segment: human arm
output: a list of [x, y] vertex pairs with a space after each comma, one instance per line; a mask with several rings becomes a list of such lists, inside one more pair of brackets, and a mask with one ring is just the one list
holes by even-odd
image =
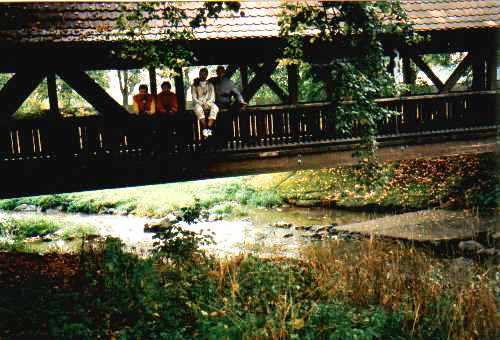
[[215, 89], [213, 84], [212, 83], [208, 83], [207, 85], [208, 87], [208, 91], [206, 99], [206, 103], [207, 103], [211, 104], [215, 102]]
[[199, 100], [197, 92], [194, 85], [191, 86], [191, 90], [192, 100], [194, 105], [198, 104], [201, 105], [201, 101]]
[[149, 115], [151, 115], [155, 113], [156, 111], [156, 101], [154, 97], [152, 95], [151, 97], [151, 101], [149, 107], [149, 109], [146, 109], [146, 113]]
[[137, 102], [136, 96], [134, 96], [133, 99], [132, 113], [137, 114], [139, 114], [139, 106]]
[[178, 112], [178, 102], [177, 95], [173, 94], [171, 95], [170, 104], [170, 108], [171, 112], [176, 113]]

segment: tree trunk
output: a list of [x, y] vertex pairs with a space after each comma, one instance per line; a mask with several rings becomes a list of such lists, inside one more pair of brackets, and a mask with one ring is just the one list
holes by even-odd
[[122, 96], [122, 105], [126, 108], [128, 109], [129, 104], [128, 99], [129, 95], [128, 80], [128, 71], [126, 70], [117, 70], [117, 74], [119, 82], [119, 85]]

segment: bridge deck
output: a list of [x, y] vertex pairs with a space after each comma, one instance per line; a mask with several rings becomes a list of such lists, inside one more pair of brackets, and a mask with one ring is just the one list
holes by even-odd
[[[202, 141], [198, 124], [188, 114], [176, 121], [152, 117], [134, 117], [111, 121], [103, 116], [82, 117], [51, 120], [7, 121], [0, 126], [0, 159], [1, 197], [29, 194], [71, 191], [192, 179], [344, 164], [354, 162], [351, 154], [363, 127], [356, 122], [352, 136], [343, 135], [336, 128], [335, 111], [329, 102], [312, 104], [251, 108], [235, 112], [225, 111], [219, 119], [216, 136], [211, 142]], [[378, 103], [402, 114], [380, 124], [381, 158], [388, 160], [461, 153], [494, 151], [495, 145], [497, 101], [494, 90], [454, 94], [382, 99]]]

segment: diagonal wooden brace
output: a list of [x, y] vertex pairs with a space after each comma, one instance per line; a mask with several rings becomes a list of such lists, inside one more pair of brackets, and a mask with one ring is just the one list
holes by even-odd
[[58, 71], [58, 75], [70, 86], [94, 107], [98, 111], [103, 115], [109, 117], [125, 117], [128, 115], [128, 111], [117, 102], [88, 75], [84, 71], [76, 70]]
[[423, 60], [420, 56], [416, 55], [414, 55], [410, 57], [415, 63], [419, 69], [425, 73], [426, 75], [438, 89], [438, 92], [441, 92], [444, 86], [442, 82], [435, 74], [430, 68]]
[[462, 76], [466, 73], [465, 72], [472, 63], [472, 54], [468, 53], [465, 57], [455, 69], [453, 72], [446, 81], [441, 91], [439, 92], [444, 93], [449, 92], [457, 82], [460, 78]]
[[43, 72], [25, 71], [19, 71], [11, 78], [9, 80], [0, 91], [0, 102], [3, 104], [0, 112], [1, 118], [5, 119], [13, 115], [30, 95], [44, 79], [47, 75]]
[[244, 97], [247, 102], [255, 95], [258, 90], [263, 84], [267, 84], [272, 91], [284, 102], [287, 102], [289, 96], [270, 78], [271, 75], [277, 67], [278, 63], [274, 62], [265, 65], [261, 67], [254, 65], [248, 65], [255, 71], [255, 75], [248, 85], [246, 89], [243, 94]]

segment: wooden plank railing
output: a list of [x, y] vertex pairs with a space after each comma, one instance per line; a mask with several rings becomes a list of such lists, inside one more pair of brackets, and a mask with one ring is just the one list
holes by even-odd
[[[188, 152], [200, 152], [206, 146], [201, 137], [199, 125], [189, 111], [174, 120], [160, 117], [138, 117], [132, 115], [124, 120], [112, 121], [102, 116], [96, 116], [54, 119], [22, 120], [9, 120], [0, 124], [0, 159], [7, 160], [40, 158], [89, 157], [141, 157], [155, 153], [174, 154]], [[250, 107], [240, 111], [224, 111], [220, 113], [212, 146], [214, 150], [224, 151], [235, 151], [266, 147], [284, 147], [298, 144], [331, 141], [346, 137], [337, 131], [334, 106], [327, 102], [305, 104]], [[495, 125], [497, 105], [496, 97], [498, 93], [494, 91], [484, 91], [394, 98], [386, 98], [378, 100], [378, 104], [401, 113], [379, 124], [379, 135], [408, 133]], [[359, 136], [362, 127], [354, 121], [353, 137]]]

